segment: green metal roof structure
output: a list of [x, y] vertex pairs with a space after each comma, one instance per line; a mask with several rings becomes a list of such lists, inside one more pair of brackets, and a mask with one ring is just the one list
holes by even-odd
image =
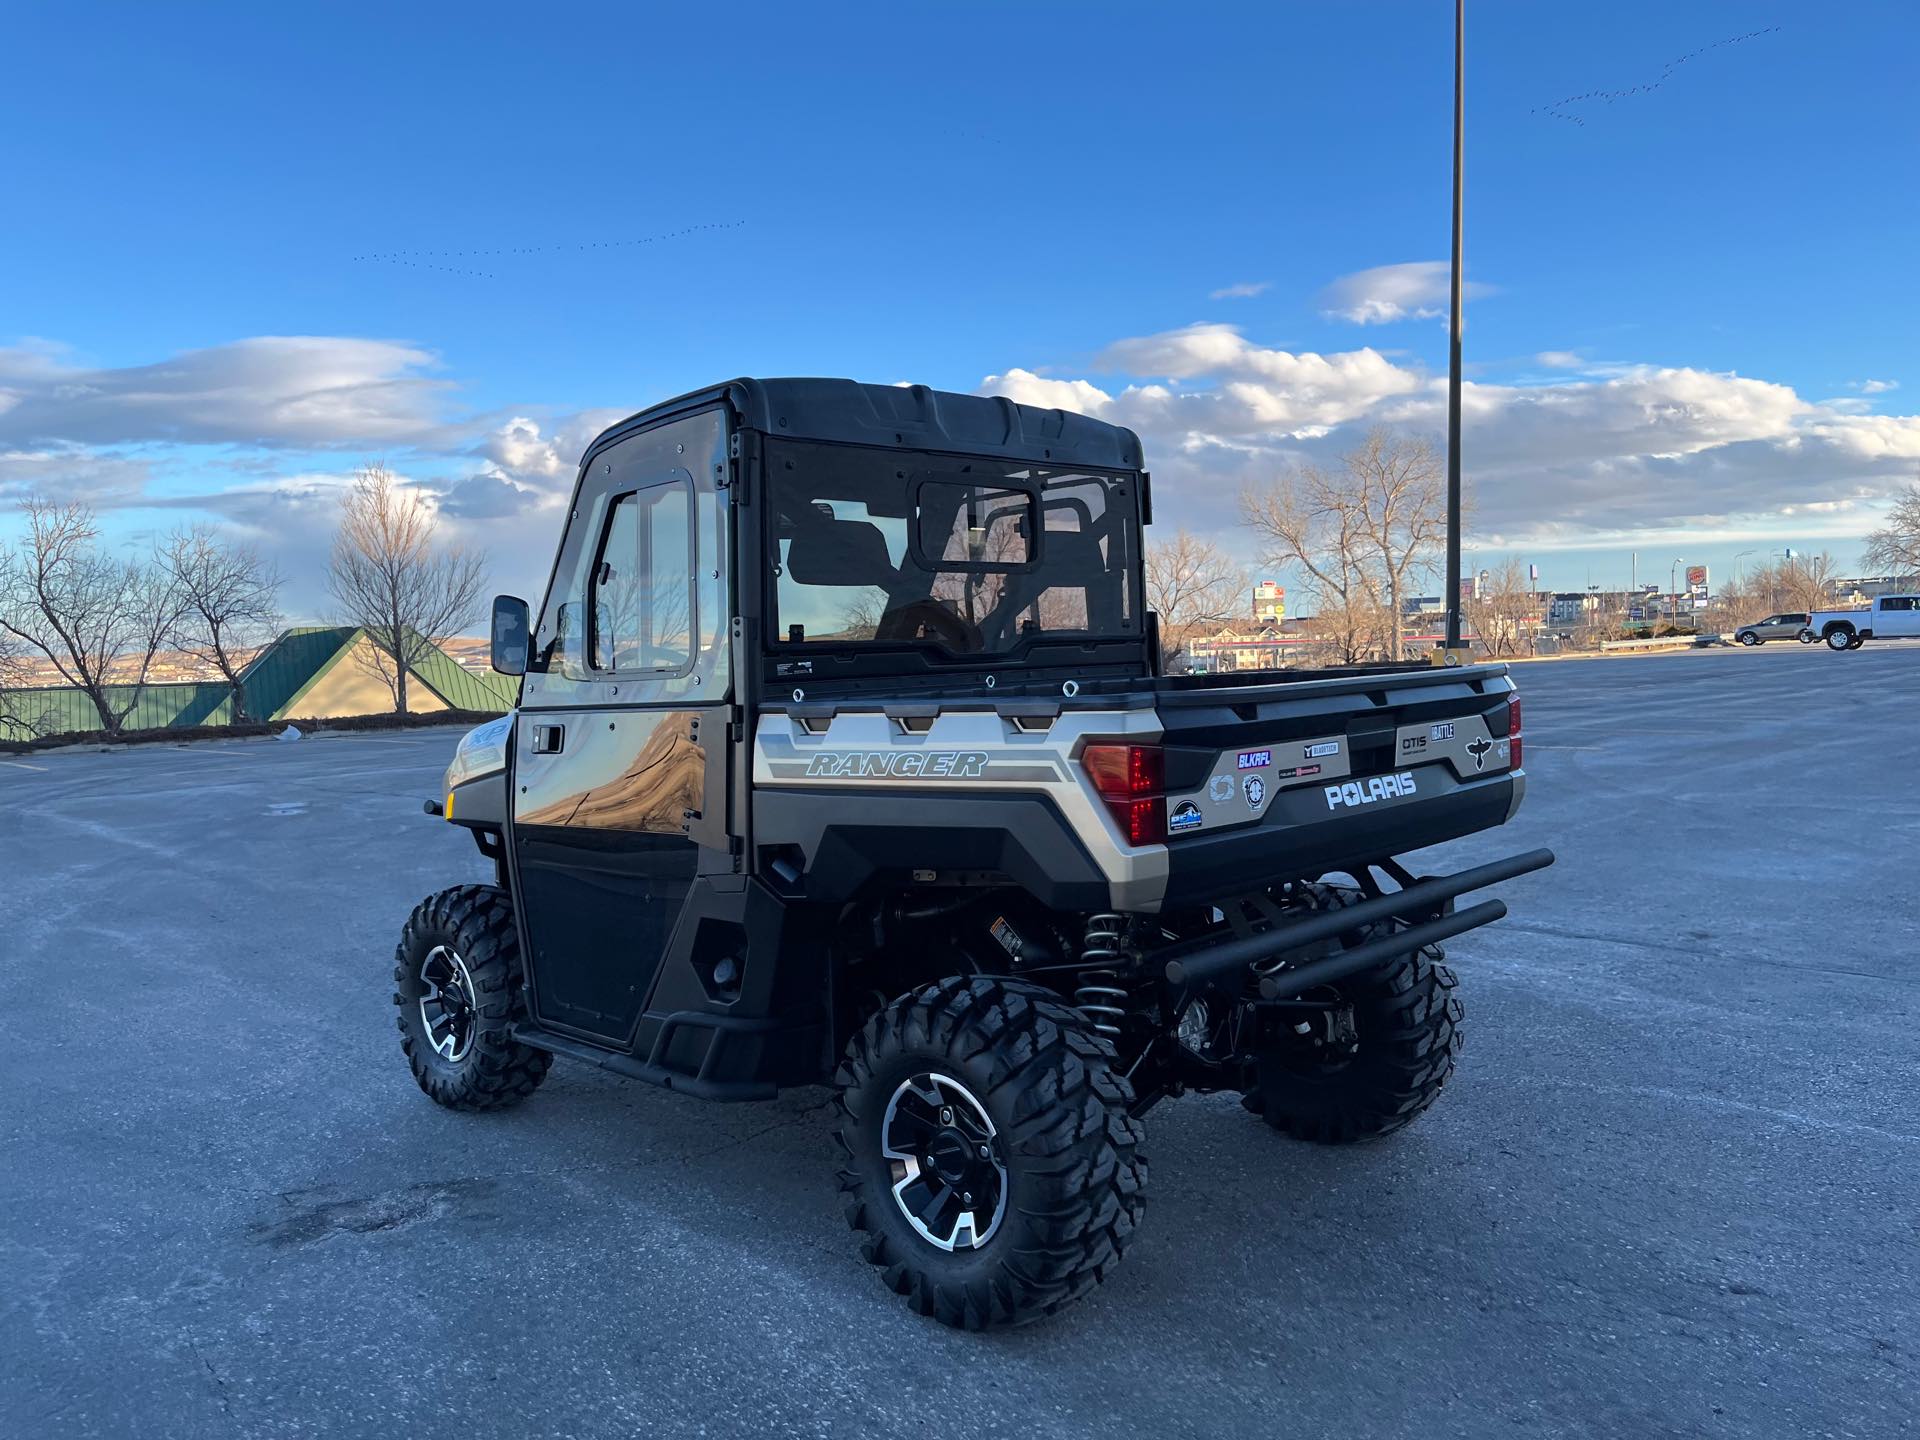
[[[366, 633], [354, 626], [289, 628], [262, 650], [241, 674], [249, 716], [275, 722], [289, 715], [319, 682], [349, 658]], [[234, 721], [233, 697], [225, 682], [168, 682], [140, 686], [136, 704], [123, 725], [130, 730], [230, 725]], [[98, 712], [83, 690], [62, 686], [13, 691], [6, 706], [19, 720], [0, 719], [0, 739], [27, 739], [33, 736], [96, 732], [101, 728]], [[435, 646], [411, 671], [411, 679], [450, 709], [502, 714], [516, 703], [516, 684], [510, 677], [468, 671]], [[108, 695], [122, 704], [134, 686], [112, 686]]]

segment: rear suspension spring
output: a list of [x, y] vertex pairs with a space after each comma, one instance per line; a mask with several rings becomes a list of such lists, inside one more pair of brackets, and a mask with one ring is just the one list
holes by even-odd
[[1110, 1036], [1119, 1036], [1121, 1021], [1125, 1018], [1128, 992], [1118, 984], [1118, 966], [1123, 962], [1124, 917], [1116, 913], [1102, 912], [1089, 916], [1084, 933], [1081, 957], [1090, 967], [1080, 975], [1075, 992], [1075, 1004], [1096, 1032]]

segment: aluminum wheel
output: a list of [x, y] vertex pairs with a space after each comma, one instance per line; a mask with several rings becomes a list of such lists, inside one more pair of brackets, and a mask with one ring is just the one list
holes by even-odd
[[423, 959], [419, 972], [421, 991], [419, 1007], [424, 1033], [437, 1056], [451, 1064], [460, 1064], [471, 1050], [476, 1029], [477, 1001], [472, 979], [462, 958], [445, 944], [434, 946]]
[[882, 1153], [893, 1170], [892, 1196], [904, 1216], [926, 1241], [945, 1251], [978, 1249], [998, 1231], [1007, 1206], [1008, 1180], [1003, 1143], [980, 1101], [962, 1083], [943, 1075], [922, 1072], [901, 1083], [889, 1102], [881, 1126]]

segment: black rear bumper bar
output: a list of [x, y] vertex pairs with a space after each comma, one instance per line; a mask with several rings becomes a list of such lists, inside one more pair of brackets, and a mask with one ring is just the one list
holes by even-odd
[[1379, 922], [1396, 921], [1403, 926], [1386, 937], [1310, 961], [1265, 978], [1260, 989], [1264, 999], [1288, 998], [1363, 970], [1379, 961], [1451, 937], [1501, 918], [1507, 911], [1502, 901], [1487, 901], [1457, 912], [1448, 912], [1448, 903], [1461, 894], [1547, 867], [1556, 861], [1552, 852], [1542, 847], [1451, 875], [1420, 880], [1397, 891], [1219, 944], [1205, 945], [1165, 958], [1167, 982], [1188, 990], [1234, 976], [1248, 965], [1297, 953], [1341, 935]]

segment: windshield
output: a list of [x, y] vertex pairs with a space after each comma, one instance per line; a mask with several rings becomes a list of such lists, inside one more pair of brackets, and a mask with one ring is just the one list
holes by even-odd
[[925, 643], [955, 654], [1005, 653], [1033, 637], [1058, 634], [1120, 636], [1138, 633], [1137, 603], [1132, 589], [1137, 530], [1132, 477], [1006, 462], [789, 442], [769, 447], [776, 618], [771, 636], [784, 645]]

